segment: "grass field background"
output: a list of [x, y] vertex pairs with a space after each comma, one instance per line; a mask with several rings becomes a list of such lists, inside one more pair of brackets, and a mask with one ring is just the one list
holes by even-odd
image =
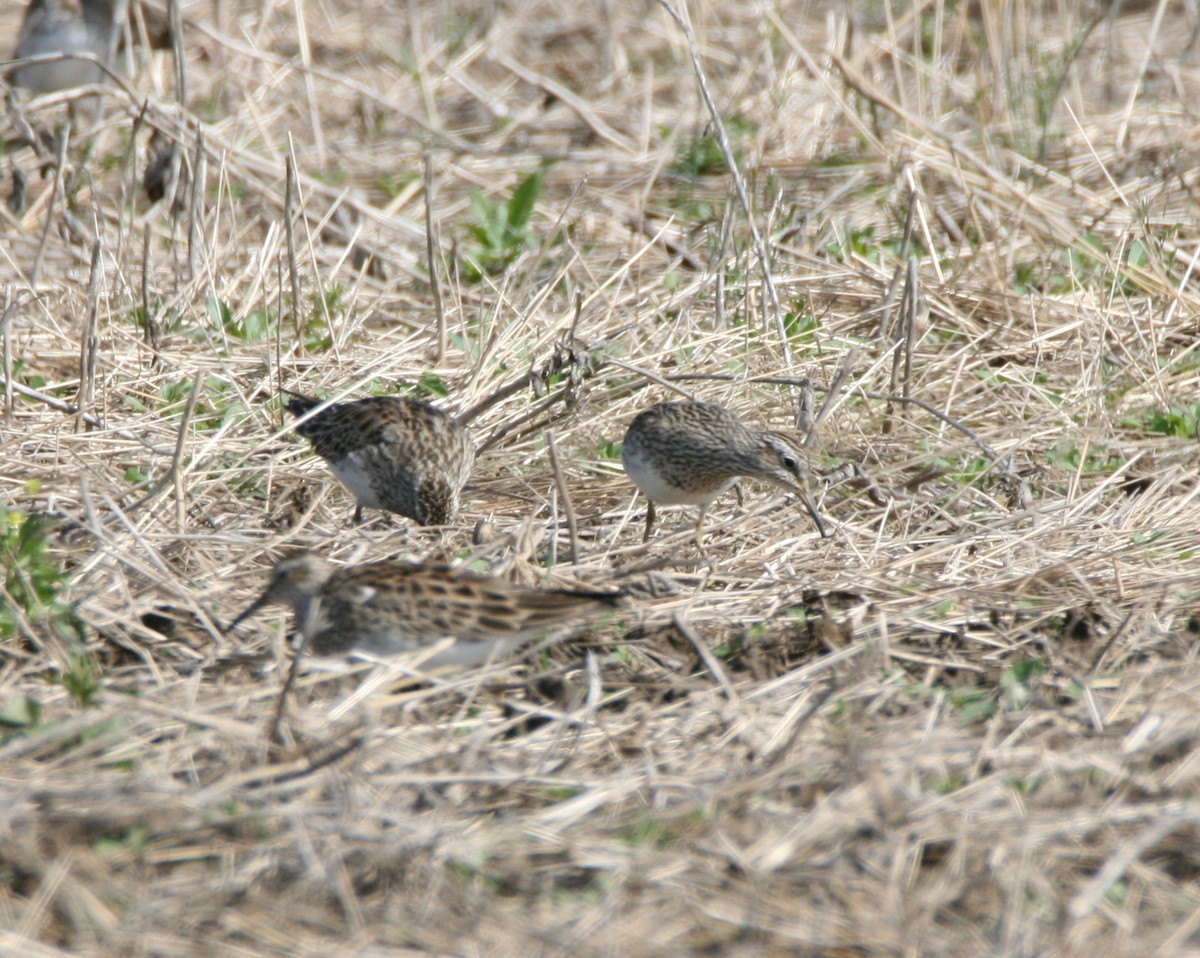
[[[26, 176], [25, 207], [0, 209], [4, 396], [0, 433], [0, 565], [0, 952], [16, 955], [1175, 955], [1200, 953], [1200, 668], [1196, 664], [1200, 334], [1197, 9], [1194, 3], [686, 3], [197, 1], [184, 7], [182, 103], [170, 53], [144, 53], [91, 104], [70, 92], [7, 112], [5, 169]], [[628, 589], [629, 608], [562, 644], [473, 673], [416, 681], [398, 664], [307, 668], [279, 711], [288, 654], [282, 614], [221, 630], [260, 590], [273, 559], [298, 545], [344, 562], [393, 556], [457, 561], [526, 583]], [[284, 421], [280, 388], [333, 397], [405, 392], [463, 415], [482, 451], [454, 526], [430, 531], [378, 513], [353, 527], [353, 501]], [[823, 541], [793, 497], [751, 484], [712, 507], [703, 554], [692, 544], [692, 511], [663, 508], [657, 534], [641, 543], [644, 504], [619, 468], [624, 427], [648, 403], [687, 396], [725, 404], [751, 424], [807, 435], [813, 492], [832, 534]], [[140, 187], [153, 147], [176, 143], [177, 190], [152, 203]], [[65, 149], [15, 145], [23, 130], [57, 130], [73, 119]], [[0, 9], [0, 36], [16, 36], [22, 5]]]

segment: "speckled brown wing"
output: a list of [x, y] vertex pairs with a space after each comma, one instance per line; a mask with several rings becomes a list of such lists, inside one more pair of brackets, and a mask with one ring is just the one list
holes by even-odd
[[460, 491], [468, 480], [474, 463], [475, 448], [467, 432], [447, 414], [424, 402], [396, 397], [380, 397], [392, 400], [379, 408], [378, 440], [372, 448], [363, 448], [363, 457], [370, 461], [383, 479], [377, 490], [385, 508], [400, 512], [398, 499], [388, 494], [403, 490], [406, 506], [411, 501], [412, 513], [406, 512], [423, 525], [441, 525], [452, 521], [458, 511]]
[[707, 504], [723, 492], [740, 475], [746, 474], [745, 467], [757, 449], [753, 434], [731, 413], [716, 404], [685, 402], [659, 403], [641, 412], [630, 425], [624, 438], [622, 457], [628, 475], [651, 500], [667, 504]]
[[709, 505], [742, 476], [782, 486], [798, 493], [823, 538], [827, 532], [804, 487], [805, 460], [799, 441], [785, 433], [753, 431], [741, 423], [734, 414], [716, 404], [693, 402], [666, 402], [648, 408], [633, 419], [625, 435], [621, 457], [627, 475], [650, 501], [643, 541], [648, 540], [655, 518], [654, 504], [699, 506], [701, 511], [696, 528], [696, 543], [700, 547], [704, 514]]
[[[418, 451], [440, 434], [446, 434], [458, 428], [447, 414], [425, 402], [406, 397], [384, 396], [331, 404], [295, 428], [298, 433], [311, 441], [317, 454], [327, 459], [340, 459], [350, 451], [381, 444], [399, 443], [408, 451]], [[295, 417], [301, 417], [321, 405], [321, 401], [290, 392], [285, 406]]]
[[477, 576], [440, 565], [411, 565], [383, 562], [346, 568], [335, 574], [321, 590], [321, 625], [311, 647], [319, 654], [340, 654], [355, 649], [382, 655], [411, 651], [453, 636], [457, 640], [452, 648], [438, 657], [438, 664], [474, 665], [507, 653], [525, 641], [597, 613], [620, 602], [621, 593], [525, 589], [491, 577]]
[[[373, 397], [356, 401], [333, 404], [297, 425], [297, 432], [311, 441], [315, 450], [359, 500], [359, 515], [363, 506], [386, 509], [413, 519], [423, 525], [444, 524], [452, 520], [458, 511], [460, 490], [469, 478], [476, 451], [468, 433], [452, 417], [428, 403], [405, 397]], [[291, 393], [286, 409], [300, 418], [319, 405], [319, 401]]]

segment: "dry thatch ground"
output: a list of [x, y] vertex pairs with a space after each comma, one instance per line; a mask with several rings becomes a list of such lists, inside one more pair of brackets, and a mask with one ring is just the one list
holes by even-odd
[[[61, 178], [15, 145], [7, 157], [29, 177], [24, 211], [3, 211], [3, 571], [8, 596], [0, 623], [0, 952], [17, 955], [776, 955], [1168, 955], [1200, 952], [1200, 666], [1196, 661], [1198, 241], [1195, 3], [861, 4], [689, 2], [693, 39], [654, 1], [198, 3], [186, 7], [186, 109], [174, 103], [170, 55], [148, 57], [92, 111], [77, 108]], [[625, 586], [639, 597], [630, 612], [543, 654], [432, 682], [409, 681], [401, 669], [306, 670], [275, 728], [286, 650], [282, 615], [223, 634], [281, 550], [300, 543], [340, 560], [391, 555], [461, 558], [523, 580]], [[465, 413], [485, 450], [460, 521], [440, 534], [379, 515], [353, 528], [350, 499], [282, 422], [280, 386], [334, 396], [410, 390]], [[791, 498], [755, 486], [713, 508], [704, 558], [690, 542], [691, 513], [670, 509], [651, 543], [615, 450], [636, 410], [678, 393], [725, 403], [755, 424], [810, 430], [814, 486], [833, 536], [823, 542]], [[139, 188], [151, 130], [182, 145], [180, 203], [150, 203]], [[748, 217], [715, 136], [692, 51], [744, 178]], [[50, 130], [67, 115], [60, 95], [23, 112]], [[21, 6], [4, 5], [0, 35], [13, 36]], [[476, 521], [491, 521], [491, 540], [473, 545]], [[436, 243], [426, 251], [426, 195]]]

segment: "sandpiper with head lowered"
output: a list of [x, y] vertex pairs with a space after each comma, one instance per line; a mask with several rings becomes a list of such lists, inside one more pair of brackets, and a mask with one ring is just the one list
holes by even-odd
[[625, 435], [621, 456], [627, 474], [649, 501], [643, 542], [648, 540], [655, 520], [655, 505], [695, 505], [701, 508], [694, 535], [697, 545], [702, 547], [702, 528], [707, 508], [740, 478], [763, 480], [797, 493], [823, 538], [827, 532], [803, 485], [805, 479], [803, 454], [796, 439], [784, 433], [748, 429], [735, 415], [719, 405], [699, 402], [667, 402], [654, 405], [635, 417]]
[[319, 655], [342, 655], [354, 651], [383, 656], [419, 650], [453, 637], [454, 643], [422, 663], [424, 667], [472, 667], [503, 656], [538, 637], [554, 637], [620, 603], [622, 592], [529, 589], [492, 576], [467, 572], [444, 565], [385, 561], [338, 567], [312, 552], [301, 552], [278, 561], [264, 593], [229, 625], [230, 630], [268, 604], [291, 605], [307, 650]]
[[321, 401], [290, 392], [285, 408], [301, 420], [295, 430], [311, 441], [315, 452], [329, 463], [333, 473], [358, 499], [353, 521], [361, 521], [363, 507], [384, 509], [407, 517], [422, 525], [443, 525], [453, 520], [459, 508], [461, 490], [468, 479], [475, 459], [475, 447], [467, 431], [448, 414], [424, 401], [398, 396], [374, 397], [322, 406]]

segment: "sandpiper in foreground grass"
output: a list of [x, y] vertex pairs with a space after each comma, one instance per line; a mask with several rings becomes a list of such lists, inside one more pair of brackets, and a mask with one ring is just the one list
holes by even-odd
[[422, 664], [431, 667], [472, 667], [507, 654], [537, 637], [555, 637], [621, 602], [621, 592], [529, 589], [492, 576], [467, 572], [439, 564], [415, 564], [387, 561], [340, 567], [307, 550], [283, 559], [275, 565], [267, 589], [229, 625], [230, 630], [268, 604], [290, 604], [295, 614], [297, 627], [307, 638], [306, 648], [317, 655], [340, 655], [355, 651], [376, 655], [390, 655], [414, 651], [453, 636], [455, 643]]

